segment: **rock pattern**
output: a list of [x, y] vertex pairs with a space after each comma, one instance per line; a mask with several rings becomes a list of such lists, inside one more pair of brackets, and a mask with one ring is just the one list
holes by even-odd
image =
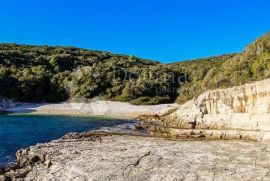
[[174, 137], [180, 137], [184, 135], [187, 135], [191, 137], [203, 137], [211, 139], [240, 139], [263, 140], [270, 140], [270, 79], [264, 80], [253, 83], [226, 89], [211, 90], [204, 93], [190, 101], [189, 101], [170, 112], [147, 116], [141, 116], [140, 119], [159, 125], [150, 127], [150, 132], [155, 135]]
[[89, 133], [85, 134], [70, 134], [61, 139], [45, 144], [37, 145], [25, 150], [17, 151], [18, 163], [25, 166], [8, 172], [0, 177], [9, 180], [24, 180], [43, 181], [50, 180], [73, 181], [96, 180], [102, 181], [109, 180], [166, 180], [226, 180], [242, 180], [246, 181], [253, 180], [270, 180], [270, 148], [269, 144], [257, 142], [229, 141], [178, 141], [161, 138], [121, 135], [120, 135]]

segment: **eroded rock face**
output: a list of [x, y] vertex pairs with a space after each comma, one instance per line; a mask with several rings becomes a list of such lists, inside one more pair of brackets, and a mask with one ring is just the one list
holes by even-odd
[[[226, 89], [221, 89], [208, 91], [178, 107], [173, 113], [167, 114], [162, 114], [158, 115], [160, 124], [162, 128], [158, 127], [158, 129], [154, 128], [150, 129], [150, 132], [155, 135], [167, 135], [175, 137], [180, 136], [183, 134], [186, 135], [187, 130], [182, 131], [180, 130], [176, 131], [175, 129], [189, 129], [190, 136], [194, 135], [194, 132], [198, 132], [208, 138], [219, 139], [219, 138], [226, 139], [241, 139], [264, 140], [270, 140], [270, 78], [262, 81]], [[160, 131], [163, 127], [164, 132]]]
[[270, 78], [265, 80], [256, 82], [257, 83], [247, 84], [242, 86], [225, 89], [210, 91], [206, 92], [198, 97], [198, 101], [197, 106], [205, 108], [208, 114], [218, 114], [239, 113], [262, 114], [270, 113]]

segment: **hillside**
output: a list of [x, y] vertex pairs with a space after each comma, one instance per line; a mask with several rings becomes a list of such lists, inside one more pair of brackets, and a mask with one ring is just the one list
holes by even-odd
[[141, 59], [134, 56], [118, 55], [107, 52], [85, 50], [72, 47], [26, 46], [28, 45], [4, 44], [0, 44], [0, 96], [10, 98], [17, 101], [34, 102], [58, 102], [65, 101], [86, 102], [95, 97], [99, 97], [106, 100], [127, 101], [137, 104], [155, 104], [175, 102], [182, 103], [196, 96], [209, 89], [223, 88], [243, 84], [249, 82], [260, 80], [270, 77], [270, 32], [247, 47], [242, 53], [226, 55], [170, 64], [163, 64], [148, 60]]
[[140, 59], [134, 56], [117, 55], [106, 52], [96, 51], [92, 51], [74, 48], [39, 46], [31, 46], [11, 44], [0, 44], [0, 84], [2, 88], [0, 91], [0, 96], [11, 98], [17, 101], [36, 102], [56, 102], [69, 100], [72, 101], [85, 102], [90, 100], [95, 97], [101, 97], [107, 100], [132, 101], [140, 103], [141, 99], [144, 103], [153, 104], [169, 102], [173, 102], [177, 95], [165, 90], [157, 94], [155, 89], [160, 89], [165, 85], [171, 85], [178, 89], [178, 84], [169, 82], [171, 80], [164, 77], [170, 77], [171, 70], [156, 62]]
[[193, 61], [189, 61], [177, 63], [170, 65], [171, 68], [175, 70], [179, 69], [187, 74], [188, 79], [188, 83], [183, 85], [180, 90], [180, 95], [177, 100], [178, 103], [183, 103], [199, 95], [207, 90], [211, 90], [219, 88], [226, 88], [234, 86], [242, 85], [246, 83], [265, 79], [270, 77], [270, 32], [258, 39], [246, 48], [242, 53], [236, 54], [226, 55], [201, 59]]

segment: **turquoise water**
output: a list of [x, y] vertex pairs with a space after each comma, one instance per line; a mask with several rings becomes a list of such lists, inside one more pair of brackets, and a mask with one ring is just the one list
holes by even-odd
[[99, 129], [103, 127], [111, 127], [123, 124], [131, 123], [133, 121], [123, 120], [115, 120], [103, 118], [80, 117], [58, 116], [53, 116], [31, 115], [0, 115], [0, 166], [11, 163], [15, 162], [15, 154], [18, 149], [25, 148], [38, 143], [44, 143], [61, 137], [69, 132], [81, 132], [89, 130], [94, 130]]

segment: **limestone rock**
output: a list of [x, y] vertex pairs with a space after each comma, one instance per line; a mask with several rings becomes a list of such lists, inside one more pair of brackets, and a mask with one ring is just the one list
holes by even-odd
[[[230, 134], [237, 134], [229, 137], [242, 138], [250, 138], [253, 140], [270, 140], [270, 79], [256, 82], [249, 84], [234, 87], [226, 89], [220, 89], [207, 91], [194, 99], [189, 101], [170, 112], [164, 114], [164, 112], [154, 117], [159, 119], [154, 121], [163, 126], [168, 130], [170, 128], [189, 129], [208, 130], [209, 134], [213, 129], [215, 133], [219, 132], [221, 138], [225, 131]], [[158, 130], [153, 130], [150, 132], [155, 135], [160, 134]], [[154, 120], [153, 115], [144, 120], [149, 121]], [[171, 131], [170, 135], [177, 136], [172, 134], [175, 131]], [[240, 131], [238, 133], [234, 130]], [[232, 130], [231, 132], [227, 130]], [[239, 134], [242, 136], [237, 136]]]
[[120, 135], [110, 135], [108, 136], [102, 136], [102, 142], [96, 141], [90, 141], [86, 138], [80, 139], [61, 139], [49, 143], [31, 147], [31, 151], [27, 154], [38, 155], [49, 155], [52, 164], [49, 168], [44, 164], [36, 163], [32, 165], [32, 170], [22, 179], [29, 180], [39, 181], [54, 180], [146, 180], [229, 180], [243, 180], [247, 181], [256, 180], [270, 180], [270, 165], [269, 161], [270, 157], [270, 149], [269, 144], [254, 142], [232, 141], [178, 141], [161, 138]]

